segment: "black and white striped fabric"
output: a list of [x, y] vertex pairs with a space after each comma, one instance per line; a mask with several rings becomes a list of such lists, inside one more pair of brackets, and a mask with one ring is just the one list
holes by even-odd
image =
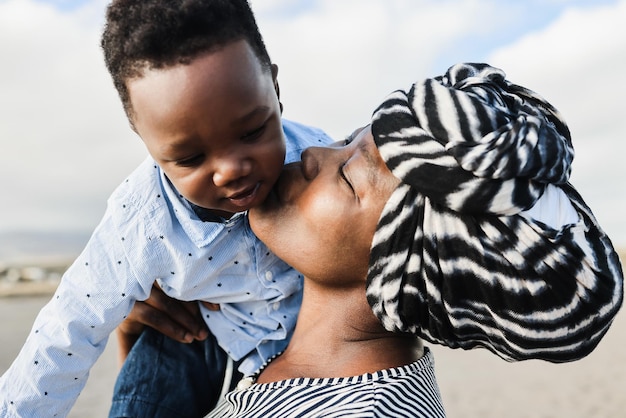
[[432, 353], [426, 349], [425, 354], [421, 359], [409, 365], [354, 377], [328, 378], [299, 378], [263, 384], [253, 384], [245, 388], [239, 388], [229, 393], [206, 418], [224, 417], [233, 418], [317, 418], [321, 417], [346, 418], [378, 417], [411, 418], [445, 418], [439, 389], [435, 379]]
[[[372, 130], [377, 146], [388, 167], [402, 182], [384, 207], [372, 245], [366, 296], [374, 312], [388, 330], [414, 333], [431, 342], [457, 348], [484, 347], [508, 360], [539, 359], [557, 362], [577, 360], [591, 352], [605, 334], [623, 301], [623, 272], [616, 252], [586, 203], [568, 182], [573, 154], [569, 131], [558, 111], [536, 93], [507, 81], [502, 71], [484, 64], [459, 64], [451, 67], [445, 75], [415, 83], [408, 92], [396, 91], [373, 113]], [[576, 220], [554, 228], [526, 213], [549, 193], [563, 195]]]

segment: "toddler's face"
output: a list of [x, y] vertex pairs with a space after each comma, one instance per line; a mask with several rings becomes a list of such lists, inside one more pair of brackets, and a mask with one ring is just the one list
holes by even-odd
[[247, 42], [239, 40], [219, 50], [196, 58], [188, 64], [145, 71], [142, 77], [130, 80], [128, 84], [133, 112], [133, 125], [150, 153], [179, 192], [191, 202], [223, 216], [242, 211], [258, 205], [265, 199], [281, 172], [285, 154], [285, 141], [281, 123], [279, 104], [271, 72], [263, 68]]

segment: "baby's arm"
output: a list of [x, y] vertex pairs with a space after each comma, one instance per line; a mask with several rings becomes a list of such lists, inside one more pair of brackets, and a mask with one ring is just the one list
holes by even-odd
[[107, 213], [83, 252], [66, 272], [51, 301], [41, 310], [27, 339], [16, 359], [0, 379], [0, 417], [23, 417], [66, 416], [86, 382], [90, 369], [104, 349], [109, 335], [130, 311], [135, 300], [146, 298], [150, 290], [151, 282], [143, 284], [138, 282], [123, 251], [120, 240], [111, 240], [114, 229], [111, 217]]

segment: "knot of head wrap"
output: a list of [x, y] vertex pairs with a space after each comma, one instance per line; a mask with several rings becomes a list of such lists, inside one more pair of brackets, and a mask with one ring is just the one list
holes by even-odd
[[485, 64], [457, 64], [443, 76], [416, 82], [408, 92], [398, 91], [391, 94], [375, 111], [372, 120], [372, 132], [380, 152], [393, 174], [407, 184], [412, 185], [431, 200], [455, 211], [477, 213], [514, 214], [531, 207], [542, 194], [547, 183], [564, 184], [568, 180], [574, 154], [568, 128], [557, 110], [536, 93], [507, 81], [503, 71]]
[[[585, 203], [568, 182], [573, 153], [569, 131], [558, 111], [534, 92], [506, 81], [504, 72], [484, 64], [461, 64], [451, 67], [445, 75], [415, 83], [408, 92], [395, 91], [374, 111], [371, 130], [382, 158], [401, 183], [384, 206], [372, 243], [367, 281], [367, 299], [373, 311], [387, 330], [414, 333], [429, 341], [455, 347], [470, 348], [481, 345], [507, 359], [542, 358], [558, 362], [578, 358], [589, 352], [604, 334], [621, 303], [623, 275], [616, 252]], [[552, 184], [565, 194], [578, 214], [580, 226], [554, 231], [532, 222], [519, 214], [533, 205]]]

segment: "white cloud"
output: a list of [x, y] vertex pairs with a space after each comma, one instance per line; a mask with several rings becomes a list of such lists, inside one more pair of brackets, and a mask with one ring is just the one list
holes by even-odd
[[[626, 91], [626, 83], [619, 82], [626, 72], [625, 0], [607, 5], [581, 1], [532, 2], [535, 7], [517, 3], [474, 0], [449, 2], [394, 0], [383, 2], [371, 0], [343, 1], [321, 0], [307, 3], [309, 7], [287, 18], [279, 11], [292, 8], [293, 2], [277, 0], [267, 3], [260, 0], [252, 5], [266, 5], [255, 9], [270, 53], [281, 69], [279, 76], [286, 110], [285, 116], [320, 126], [339, 139], [367, 121], [373, 109], [385, 95], [395, 89], [408, 87], [415, 79], [439, 74], [454, 62], [484, 60], [505, 70], [511, 80], [535, 89], [561, 110], [570, 125], [577, 153], [572, 178], [598, 216], [603, 226], [619, 244], [626, 247], [626, 226], [619, 209], [626, 207], [626, 188], [616, 189], [616, 182], [626, 177], [626, 165], [621, 163], [626, 142], [620, 140], [626, 133], [620, 121], [623, 111], [619, 104]], [[491, 54], [500, 39], [515, 39]], [[558, 5], [568, 8], [558, 17]], [[528, 34], [518, 39], [514, 35], [524, 31]], [[551, 22], [549, 13], [555, 13], [558, 18]], [[541, 29], [529, 30], [530, 25]]]
[[569, 124], [576, 153], [573, 169], [572, 181], [585, 198], [605, 229], [619, 246], [626, 247], [626, 224], [623, 215], [626, 204], [626, 187], [621, 183], [626, 177], [626, 149], [623, 100], [626, 95], [626, 85], [623, 81], [626, 67], [626, 1], [622, 0], [612, 5], [589, 10], [572, 9], [563, 14], [559, 19], [543, 31], [530, 34], [514, 44], [494, 52], [488, 61], [506, 70], [509, 79], [534, 89], [546, 98], [562, 112]]
[[99, 38], [104, 6], [103, 2], [88, 2], [85, 7], [70, 13], [62, 13], [48, 5], [26, 0], [0, 1], [0, 53], [4, 59], [0, 70], [0, 118], [0, 192], [3, 197], [3, 215], [0, 221], [0, 229], [20, 228], [29, 225], [37, 229], [91, 229], [102, 214], [107, 196], [144, 154], [141, 145], [128, 128], [113, 88], [105, 69], [99, 47]]
[[[383, 2], [370, 0], [319, 0], [306, 11], [286, 18], [274, 8], [262, 7], [257, 10], [258, 21], [272, 59], [280, 66], [279, 76], [287, 117], [304, 121], [323, 127], [332, 135], [342, 137], [357, 127], [367, 122], [376, 105], [393, 90], [409, 86], [415, 79], [436, 74], [434, 63], [441, 54], [469, 33], [481, 33], [497, 11], [489, 7], [476, 7], [476, 1], [443, 2], [396, 0]], [[506, 24], [500, 18], [497, 24]], [[285, 4], [275, 0], [274, 4]]]

